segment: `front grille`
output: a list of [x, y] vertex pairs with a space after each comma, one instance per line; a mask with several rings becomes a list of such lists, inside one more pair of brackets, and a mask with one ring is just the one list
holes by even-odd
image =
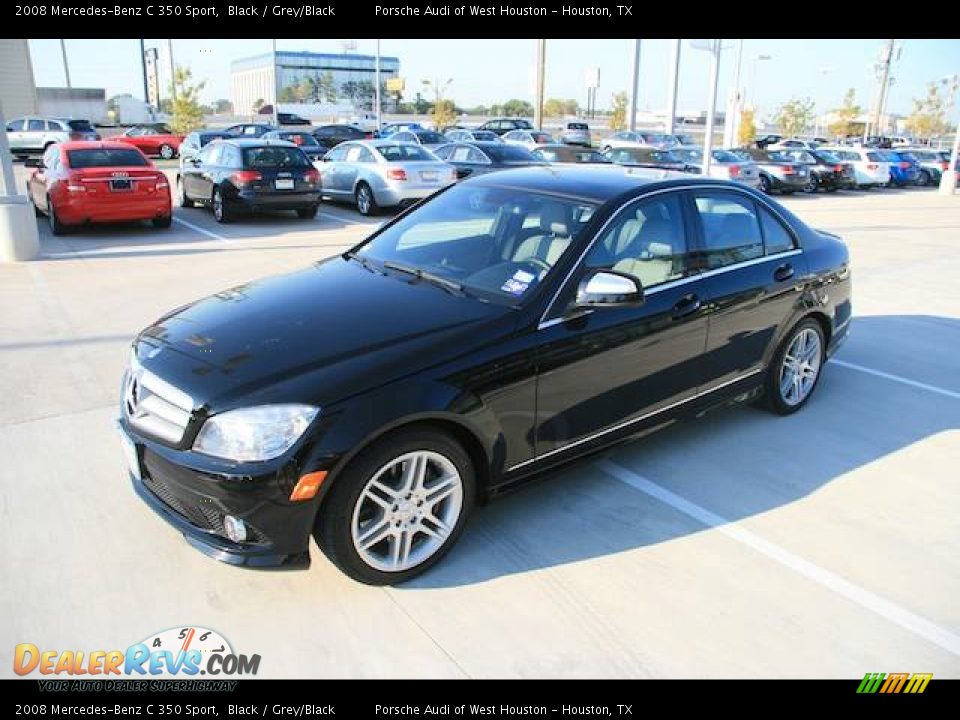
[[136, 429], [173, 445], [180, 445], [191, 418], [194, 403], [191, 397], [142, 367], [132, 352], [131, 362], [124, 385], [124, 393], [122, 403], [124, 413], [131, 425]]

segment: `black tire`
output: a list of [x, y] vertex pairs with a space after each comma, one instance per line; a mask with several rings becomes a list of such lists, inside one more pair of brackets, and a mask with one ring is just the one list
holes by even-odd
[[296, 211], [298, 218], [306, 220], [315, 218], [317, 214], [319, 209], [318, 205], [312, 205], [302, 208], [298, 208]]
[[[391, 585], [404, 582], [421, 574], [440, 561], [458, 539], [473, 508], [476, 491], [475, 470], [469, 456], [460, 444], [447, 434], [429, 427], [421, 427], [398, 431], [382, 438], [360, 452], [333, 481], [333, 485], [323, 502], [315, 525], [314, 536], [322, 552], [344, 573], [357, 581], [371, 585]], [[387, 572], [376, 568], [364, 561], [354, 545], [351, 529], [354, 510], [369, 479], [387, 464], [404, 454], [420, 450], [426, 450], [441, 454], [455, 465], [462, 481], [462, 503], [460, 513], [452, 530], [443, 543], [433, 554], [414, 567], [398, 572]]]
[[925, 187], [929, 186], [933, 184], [931, 175], [928, 170], [922, 170], [919, 175], [916, 183], [918, 186]]
[[51, 199], [47, 196], [47, 212], [48, 220], [51, 232], [54, 236], [59, 236], [67, 234], [71, 227], [63, 223], [62, 223], [57, 215], [56, 211]]
[[364, 182], [359, 183], [355, 192], [355, 201], [359, 212], [365, 216], [374, 216], [378, 214], [380, 210], [373, 192], [369, 185]]
[[182, 177], [178, 176], [177, 181], [177, 186], [179, 202], [180, 206], [184, 208], [192, 208], [196, 206], [196, 203], [186, 195], [185, 189], [183, 183]]
[[820, 183], [818, 177], [812, 172], [806, 184], [803, 189], [803, 192], [809, 194], [815, 194], [820, 187]]
[[781, 191], [782, 195], [787, 196], [794, 194], [795, 190], [791, 189], [785, 189]]
[[176, 152], [174, 148], [170, 145], [165, 143], [160, 146], [158, 151], [161, 158], [165, 160], [169, 160], [176, 157]]
[[156, 218], [152, 219], [152, 224], [154, 228], [161, 229], [166, 229], [171, 227], [172, 223], [172, 216], [163, 216]]
[[232, 219], [232, 215], [228, 206], [224, 201], [220, 188], [216, 187], [213, 191], [211, 199], [211, 205], [215, 221], [222, 224], [229, 223]]
[[759, 187], [762, 192], [769, 195], [772, 191], [772, 185], [770, 180], [768, 176], [761, 174], [760, 179]]
[[[787, 334], [775, 353], [767, 370], [764, 385], [763, 405], [767, 409], [779, 415], [787, 415], [797, 412], [807, 403], [814, 393], [822, 375], [825, 359], [826, 345], [823, 330], [819, 322], [811, 317], [801, 321]], [[816, 333], [819, 340], [819, 364], [817, 373], [812, 386], [805, 397], [796, 404], [791, 404], [782, 397], [780, 387], [781, 371], [786, 353], [797, 336], [802, 332], [809, 329]]]

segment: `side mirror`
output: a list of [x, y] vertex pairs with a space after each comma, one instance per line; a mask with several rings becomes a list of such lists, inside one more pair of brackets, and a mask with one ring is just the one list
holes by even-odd
[[640, 280], [631, 275], [611, 270], [598, 269], [592, 272], [582, 279], [578, 287], [575, 302], [575, 307], [580, 309], [587, 308], [640, 307], [645, 301], [643, 288]]
[[24, 167], [37, 168], [41, 169], [45, 167], [42, 159], [36, 158], [29, 158], [24, 161]]

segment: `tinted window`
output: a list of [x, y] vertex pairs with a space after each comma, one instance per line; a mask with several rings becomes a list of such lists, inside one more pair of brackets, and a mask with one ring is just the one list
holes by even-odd
[[416, 145], [408, 145], [398, 144], [396, 145], [384, 145], [377, 148], [380, 154], [389, 162], [418, 161], [428, 161], [434, 159], [428, 151]]
[[29, 131], [41, 131], [45, 129], [45, 123], [43, 120], [35, 119], [29, 119], [27, 129]]
[[515, 124], [513, 126], [517, 128], [526, 129], [532, 129], [533, 127], [530, 122], [525, 120], [519, 119], [512, 122]]
[[25, 122], [24, 120], [20, 119], [11, 122], [7, 124], [7, 131], [19, 131], [23, 130]]
[[69, 150], [67, 154], [69, 166], [75, 169], [98, 167], [147, 166], [148, 162], [141, 153], [134, 149], [95, 148], [97, 149], [85, 149]]
[[522, 164], [528, 163], [536, 159], [527, 149], [521, 146], [503, 144], [495, 146], [487, 146], [484, 148], [485, 152], [499, 162], [507, 164], [511, 163]]
[[416, 134], [422, 144], [439, 144], [444, 142], [444, 137], [440, 134], [435, 132], [431, 132], [420, 132]]
[[253, 168], [263, 168], [267, 169], [274, 168], [304, 167], [309, 165], [309, 161], [300, 149], [286, 147], [260, 147], [256, 148], [244, 148], [243, 153], [243, 161], [244, 167]]
[[760, 209], [760, 216], [763, 233], [765, 249], [765, 254], [768, 255], [793, 250], [795, 246], [794, 240], [791, 234], [778, 219], [774, 217], [772, 213], [762, 207]]
[[608, 268], [637, 277], [645, 288], [683, 277], [689, 270], [689, 256], [685, 236], [682, 211], [679, 196], [674, 193], [651, 200], [642, 201], [622, 211], [598, 240], [591, 250], [585, 262], [589, 268]]
[[476, 131], [472, 133], [473, 139], [480, 141], [497, 141], [498, 137], [496, 134], [490, 131]]
[[223, 134], [205, 134], [199, 136], [199, 142], [201, 147], [205, 146], [212, 141], [215, 140], [225, 138], [230, 136], [225, 133]]
[[583, 131], [588, 130], [588, 125], [584, 123], [572, 122], [567, 124], [567, 128], [571, 130]]
[[878, 152], [867, 152], [866, 155], [868, 160], [875, 162], [880, 162], [884, 161], [882, 155]]
[[717, 268], [761, 257], [765, 253], [754, 201], [727, 193], [697, 194], [696, 203], [703, 230], [705, 249], [705, 264], [707, 268]]
[[66, 123], [73, 131], [84, 132], [93, 132], [94, 129], [88, 120], [70, 120]]

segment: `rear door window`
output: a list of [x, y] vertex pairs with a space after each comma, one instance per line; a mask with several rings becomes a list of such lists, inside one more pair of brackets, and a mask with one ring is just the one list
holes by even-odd
[[46, 123], [42, 120], [38, 119], [29, 119], [27, 126], [27, 131], [41, 131], [45, 130]]
[[695, 202], [703, 233], [704, 247], [704, 264], [707, 269], [719, 268], [762, 257], [764, 253], [763, 239], [755, 205], [752, 200], [733, 193], [713, 192], [700, 192], [695, 194]]

